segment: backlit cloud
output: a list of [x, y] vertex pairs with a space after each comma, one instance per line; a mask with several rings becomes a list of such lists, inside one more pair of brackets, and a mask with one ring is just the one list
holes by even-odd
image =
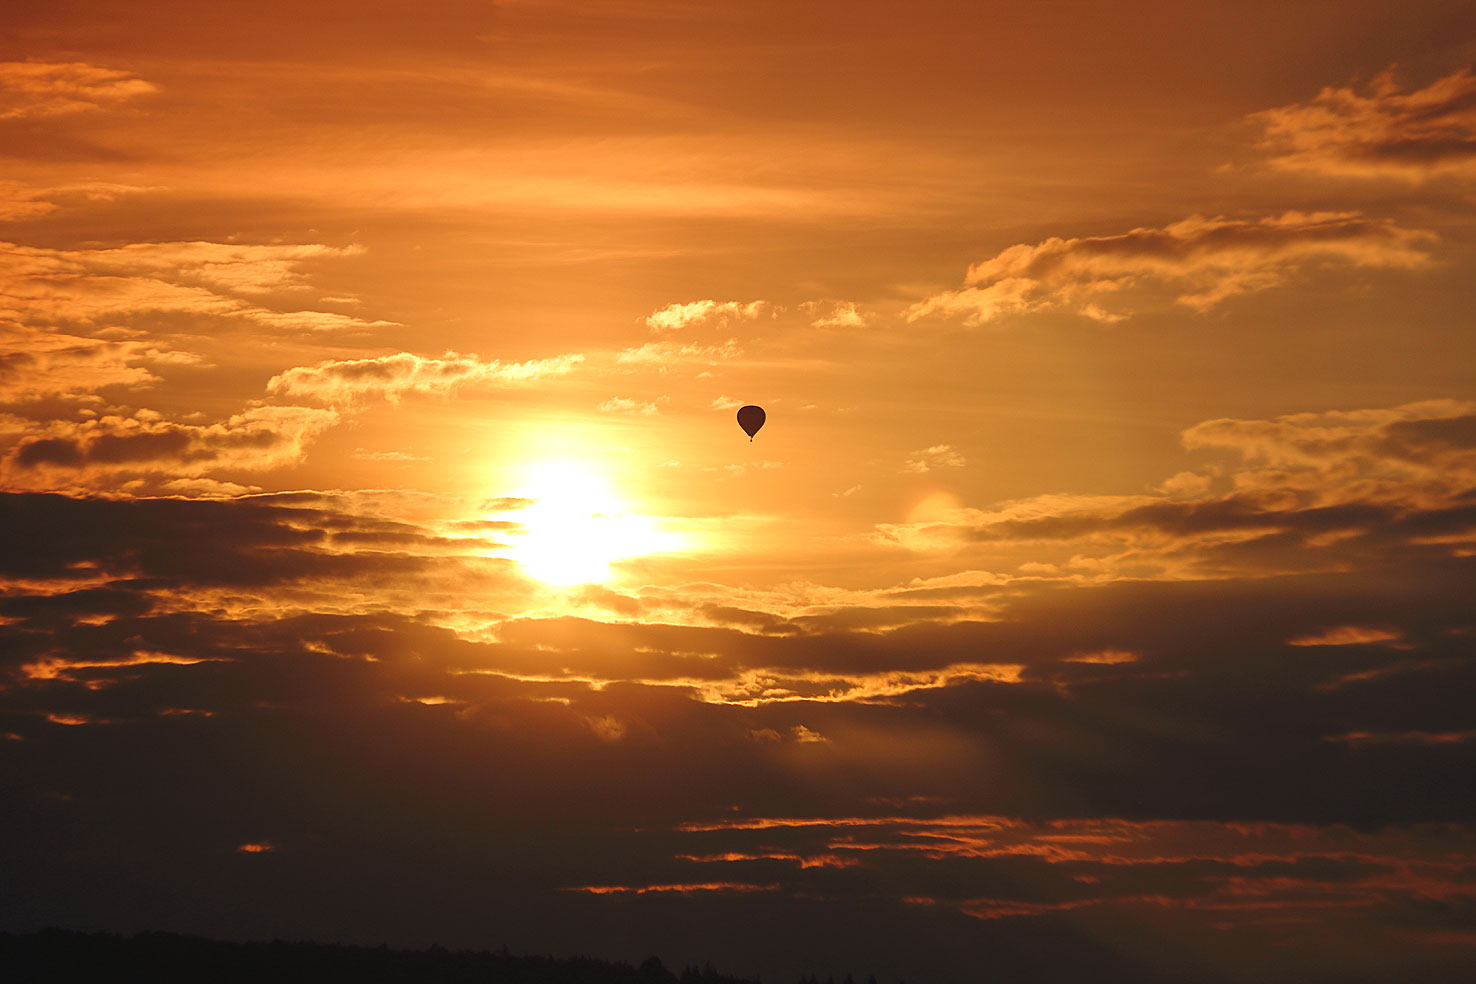
[[202, 425], [167, 421], [144, 411], [129, 417], [110, 415], [78, 422], [56, 421], [34, 430], [14, 444], [3, 462], [4, 481], [12, 487], [45, 488], [50, 483], [93, 482], [117, 475], [157, 473], [190, 478], [220, 469], [259, 471], [297, 462], [314, 437], [340, 420], [336, 411], [294, 406], [253, 407], [214, 424]]
[[0, 379], [0, 404], [55, 395], [86, 394], [106, 386], [147, 387], [159, 380], [146, 366], [195, 365], [202, 361], [198, 356], [141, 341], [116, 341], [0, 324]]
[[940, 468], [961, 468], [967, 463], [967, 459], [949, 444], [938, 444], [913, 452], [904, 463], [902, 471], [921, 475]]
[[868, 319], [866, 314], [862, 313], [854, 302], [840, 301], [831, 302], [812, 302], [803, 306], [816, 316], [811, 323], [811, 327], [824, 328], [861, 328], [866, 326]]
[[[714, 966], [745, 980], [1199, 984], [1467, 984], [1476, 944], [1476, 366], [1471, 14], [1452, 0], [1327, 5], [1022, 3], [359, 2], [117, 3], [0, 3], [0, 239], [0, 936], [46, 927], [553, 953]], [[769, 422], [750, 440], [733, 411], [761, 404]]]
[[716, 365], [742, 356], [743, 351], [738, 345], [736, 339], [729, 339], [724, 342], [713, 344], [688, 343], [684, 344], [672, 341], [649, 342], [637, 347], [628, 348], [617, 353], [615, 360], [617, 366], [655, 368], [658, 372], [665, 373], [669, 367], [688, 365]]
[[646, 415], [656, 415], [660, 413], [659, 404], [667, 402], [667, 398], [663, 397], [653, 401], [644, 401], [626, 397], [615, 397], [602, 402], [598, 408], [601, 412]]
[[146, 313], [172, 313], [241, 318], [284, 330], [301, 331], [365, 330], [390, 325], [319, 310], [275, 310], [248, 298], [272, 292], [298, 293], [307, 287], [301, 265], [314, 260], [357, 255], [361, 248], [318, 245], [248, 246], [208, 242], [137, 243], [110, 249], [60, 250], [0, 242], [0, 255], [6, 266], [0, 274], [0, 316], [29, 324], [90, 324]]
[[1418, 181], [1442, 174], [1476, 175], [1476, 74], [1462, 68], [1421, 88], [1405, 91], [1390, 70], [1377, 75], [1361, 90], [1356, 86], [1326, 87], [1310, 100], [1252, 114], [1250, 119], [1265, 129], [1261, 148], [1269, 154], [1269, 164], [1278, 168], [1353, 177], [1387, 177]]
[[0, 221], [15, 221], [32, 219], [49, 214], [65, 207], [84, 207], [92, 204], [109, 202], [146, 192], [163, 190], [113, 182], [87, 181], [37, 186], [9, 180], [0, 180]]
[[758, 318], [769, 306], [761, 300], [744, 303], [735, 301], [719, 302], [710, 299], [672, 304], [651, 314], [645, 321], [653, 332], [661, 333], [682, 330], [698, 324], [710, 324], [720, 328], [726, 328], [730, 322], [737, 320], [752, 320]]
[[1430, 261], [1424, 246], [1434, 239], [1429, 232], [1404, 228], [1391, 221], [1370, 219], [1353, 212], [1289, 213], [1253, 220], [1193, 216], [1162, 228], [1138, 228], [1120, 235], [1063, 239], [1054, 237], [1035, 244], [1018, 244], [970, 267], [964, 289], [940, 294], [913, 305], [905, 314], [909, 322], [935, 316], [961, 318], [969, 326], [979, 325], [1010, 315], [1064, 309], [1100, 321], [1120, 320], [1132, 311], [1112, 300], [1134, 290], [1152, 288], [1173, 292], [1176, 301], [1201, 313], [1233, 296], [1280, 286], [1319, 267], [1414, 269]]
[[1042, 495], [985, 509], [955, 508], [919, 522], [879, 525], [878, 537], [916, 549], [955, 549], [962, 543], [1056, 545], [1071, 556], [1057, 571], [1091, 577], [1187, 577], [1333, 567], [1366, 560], [1382, 551], [1425, 549], [1459, 556], [1476, 544], [1476, 515], [1466, 499], [1476, 479], [1476, 406], [1455, 401], [1431, 401], [1392, 408], [1285, 416], [1267, 420], [1214, 420], [1191, 427], [1181, 435], [1186, 449], [1230, 451], [1237, 459], [1219, 482], [1169, 484], [1156, 495]]
[[396, 401], [408, 395], [443, 395], [481, 386], [495, 387], [524, 384], [570, 373], [585, 360], [577, 353], [513, 364], [450, 352], [438, 359], [402, 352], [370, 359], [327, 361], [311, 366], [294, 367], [271, 378], [266, 389], [276, 395], [305, 396], [331, 403], [349, 403], [378, 398]]
[[52, 62], [28, 61], [24, 62], [0, 62], [0, 119], [64, 115], [102, 108], [157, 92], [157, 87], [130, 72], [100, 67], [81, 62], [56, 63]]

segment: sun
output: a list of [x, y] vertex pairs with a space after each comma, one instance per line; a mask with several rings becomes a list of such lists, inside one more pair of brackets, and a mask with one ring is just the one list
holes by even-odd
[[505, 514], [522, 528], [511, 536], [511, 554], [529, 576], [554, 586], [605, 582], [612, 580], [612, 564], [620, 560], [678, 549], [681, 541], [677, 534], [659, 529], [653, 518], [634, 513], [613, 488], [607, 477], [593, 463], [575, 459], [539, 460], [525, 467], [516, 495], [533, 503]]

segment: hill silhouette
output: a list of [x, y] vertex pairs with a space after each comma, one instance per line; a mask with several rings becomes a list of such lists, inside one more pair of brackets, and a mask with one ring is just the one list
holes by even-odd
[[760, 984], [752, 980], [720, 974], [709, 965], [672, 973], [653, 955], [638, 966], [584, 957], [519, 956], [503, 951], [452, 950], [435, 946], [420, 951], [304, 942], [230, 942], [164, 932], [145, 932], [132, 936], [47, 929], [24, 935], [0, 933], [0, 977], [10, 982], [53, 982], [65, 980], [192, 980], [225, 984], [266, 981], [281, 982], [478, 982], [482, 984]]

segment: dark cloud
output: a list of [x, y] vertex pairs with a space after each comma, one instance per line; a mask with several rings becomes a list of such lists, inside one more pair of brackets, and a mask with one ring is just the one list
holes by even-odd
[[[355, 498], [313, 492], [210, 500], [0, 496], [5, 592], [0, 599], [0, 772], [10, 797], [0, 857], [19, 896], [0, 916], [20, 929], [55, 920], [94, 929], [168, 928], [218, 934], [561, 947], [549, 927], [578, 920], [581, 946], [618, 948], [641, 925], [670, 960], [732, 955], [712, 920], [800, 921], [809, 949], [789, 951], [783, 925], [734, 970], [863, 958], [912, 976], [991, 961], [1030, 967], [1025, 940], [1064, 940], [1057, 979], [1111, 926], [1121, 979], [1198, 979], [1230, 939], [1263, 957], [1314, 932], [1379, 943], [1437, 976], [1467, 953], [1431, 934], [1465, 932], [1476, 808], [1470, 787], [1476, 741], [1428, 738], [1471, 733], [1473, 558], [1441, 552], [1369, 554], [1355, 571], [1074, 585], [1039, 581], [998, 585], [990, 621], [959, 617], [944, 595], [920, 607], [837, 603], [797, 615], [589, 588], [570, 596], [601, 617], [497, 618], [490, 632], [436, 606], [449, 592], [529, 590], [512, 574], [469, 576], [479, 564], [429, 527], [380, 518]], [[1249, 521], [1253, 497], [1220, 508], [1176, 502], [1128, 508], [1133, 523], [1188, 536]], [[1310, 533], [1399, 521], [1358, 508], [1291, 511]], [[1306, 980], [1357, 980], [1361, 961], [1327, 956], [1296, 967]], [[1144, 955], [1178, 940], [1168, 971]], [[857, 947], [857, 925], [892, 933]], [[1228, 980], [1261, 980], [1249, 959]], [[1295, 919], [1303, 930], [1267, 930], [1271, 918]], [[656, 610], [687, 624], [649, 622]]]
[[316, 435], [339, 421], [336, 411], [292, 406], [254, 407], [217, 423], [206, 425], [171, 423], [149, 413], [130, 417], [111, 416], [75, 422], [55, 421], [48, 426], [49, 436], [20, 436], [0, 465], [0, 472], [12, 487], [49, 487], [70, 482], [110, 484], [120, 474], [161, 474], [175, 476], [198, 476], [217, 469], [260, 470], [289, 464], [299, 459]]

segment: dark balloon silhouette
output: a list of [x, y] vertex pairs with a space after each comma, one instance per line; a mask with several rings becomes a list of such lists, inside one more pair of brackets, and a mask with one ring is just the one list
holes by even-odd
[[764, 424], [766, 417], [765, 411], [760, 407], [753, 405], [748, 405], [740, 408], [737, 412], [737, 420], [740, 426], [752, 441], [754, 436]]

